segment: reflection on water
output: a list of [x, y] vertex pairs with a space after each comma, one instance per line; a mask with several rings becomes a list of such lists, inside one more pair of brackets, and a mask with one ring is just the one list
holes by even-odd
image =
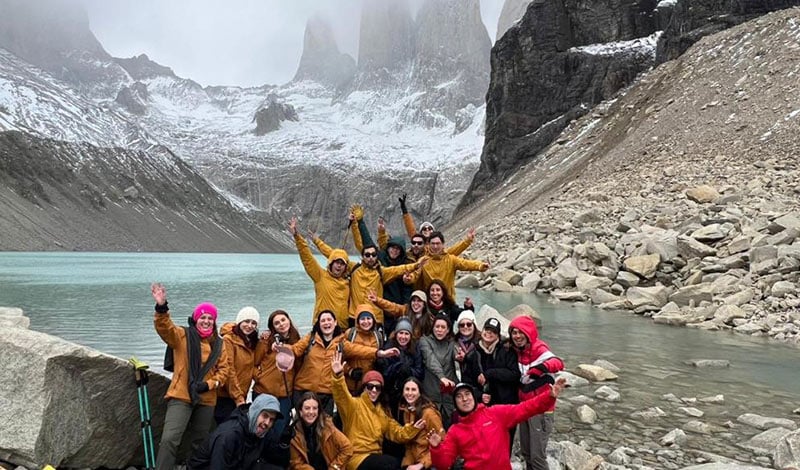
[[[297, 255], [237, 254], [201, 254], [35, 253], [0, 253], [0, 305], [22, 307], [31, 320], [31, 328], [56, 335], [123, 358], [136, 355], [158, 367], [161, 363], [164, 347], [154, 330], [152, 322], [153, 304], [148, 285], [155, 280], [167, 285], [170, 305], [177, 322], [183, 323], [196, 303], [208, 300], [219, 306], [221, 321], [232, 321], [240, 308], [247, 305], [256, 306], [265, 321], [268, 313], [278, 308], [289, 311], [302, 331], [309, 330], [313, 297], [312, 283], [303, 271]], [[459, 302], [466, 294], [474, 298], [477, 308], [487, 302], [502, 312], [520, 303], [528, 303], [540, 312], [544, 325], [541, 335], [570, 367], [603, 358], [623, 368], [619, 382], [620, 387], [634, 386], [649, 398], [671, 393], [698, 396], [720, 393], [742, 393], [741, 403], [746, 403], [745, 394], [771, 408], [800, 407], [800, 376], [793, 365], [798, 352], [795, 348], [757, 338], [658, 325], [629, 313], [607, 312], [565, 303], [553, 305], [537, 295], [501, 294], [472, 290], [459, 292]], [[728, 359], [732, 365], [727, 369], [697, 369], [684, 363], [692, 359]]]

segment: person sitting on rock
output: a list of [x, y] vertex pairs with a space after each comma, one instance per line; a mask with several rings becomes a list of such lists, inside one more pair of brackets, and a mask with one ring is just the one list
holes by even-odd
[[225, 385], [230, 373], [229, 358], [216, 329], [217, 309], [212, 303], [201, 303], [195, 307], [187, 328], [176, 326], [170, 318], [166, 289], [161, 283], [151, 285], [151, 292], [156, 304], [154, 321], [156, 331], [172, 351], [174, 360], [173, 376], [165, 396], [167, 409], [155, 466], [159, 470], [172, 470], [178, 457], [178, 451], [183, 440], [191, 444], [191, 450], [195, 451], [207, 437], [214, 420], [214, 409], [217, 398], [216, 390]]
[[464, 470], [511, 470], [510, 455], [498, 450], [510, 447], [508, 430], [519, 423], [542, 413], [554, 406], [556, 399], [566, 385], [566, 380], [560, 377], [551, 388], [517, 405], [496, 405], [488, 408], [481, 404], [477, 404], [474, 397], [476, 392], [470, 384], [458, 383], [453, 390], [453, 399], [460, 418], [457, 423], [451, 426], [443, 438], [441, 432], [429, 432], [428, 437], [432, 462], [434, 468], [449, 469], [459, 456], [464, 459]]
[[270, 463], [264, 462], [263, 456], [264, 439], [275, 439], [273, 435], [267, 436], [276, 420], [282, 417], [278, 400], [270, 394], [261, 394], [250, 405], [237, 408], [227, 421], [223, 422], [208, 438], [204, 445], [197, 449], [187, 463], [187, 470], [220, 470], [231, 469], [254, 470], [269, 470], [287, 468], [289, 460], [288, 446], [283, 452], [284, 466], [274, 449], [270, 449]]
[[311, 323], [316, 323], [320, 312], [329, 311], [334, 313], [338, 324], [342, 329], [347, 328], [349, 315], [348, 304], [350, 296], [350, 282], [348, 278], [348, 269], [349, 259], [345, 249], [330, 249], [324, 254], [327, 258], [327, 267], [323, 268], [316, 260], [310, 248], [298, 229], [297, 219], [293, 217], [289, 223], [289, 230], [293, 237], [305, 271], [314, 283], [315, 295], [314, 315]]
[[436, 279], [441, 280], [446, 287], [448, 294], [451, 298], [455, 298], [455, 276], [458, 271], [486, 271], [489, 267], [489, 263], [482, 261], [465, 259], [445, 252], [444, 247], [445, 238], [441, 232], [433, 232], [429, 240], [429, 261], [423, 265], [419, 271], [411, 274], [412, 280], [418, 288], [422, 287], [426, 289], [430, 286], [432, 281]]
[[[552, 384], [556, 382], [553, 374], [564, 369], [564, 362], [552, 353], [548, 345], [538, 337], [538, 331], [535, 321], [531, 316], [521, 315], [511, 321], [508, 332], [517, 355], [518, 367], [521, 373], [519, 392], [520, 401], [524, 401], [541, 394], [550, 389]], [[519, 428], [520, 448], [528, 469], [548, 470], [546, 455], [547, 444], [553, 427], [555, 399], [542, 414], [537, 414], [522, 422]]]

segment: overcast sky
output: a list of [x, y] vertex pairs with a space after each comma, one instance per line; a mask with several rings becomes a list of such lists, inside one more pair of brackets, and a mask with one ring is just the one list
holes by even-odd
[[[117, 57], [129, 57], [143, 53], [160, 64], [171, 67], [179, 76], [192, 79], [204, 85], [241, 85], [282, 84], [292, 79], [301, 55], [304, 30], [307, 19], [314, 14], [321, 14], [330, 21], [341, 50], [357, 58], [358, 34], [361, 1], [383, 1], [381, 0], [228, 0], [222, 8], [220, 2], [207, 0], [82, 0], [88, 12], [92, 31], [110, 54]], [[494, 38], [503, 0], [481, 0], [482, 15], [490, 37]], [[423, 0], [411, 0], [416, 9]]]

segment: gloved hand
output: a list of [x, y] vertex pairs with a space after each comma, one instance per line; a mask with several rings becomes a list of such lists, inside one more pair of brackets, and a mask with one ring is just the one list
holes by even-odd
[[407, 214], [408, 212], [406, 204], [407, 196], [406, 192], [405, 194], [404, 192], [402, 196], [398, 198], [398, 202], [399, 201], [402, 214]]
[[539, 365], [532, 367], [527, 371], [527, 375], [532, 376], [530, 377], [536, 378], [540, 377], [548, 372], [547, 368], [543, 364], [539, 364]]
[[348, 373], [349, 377], [355, 381], [359, 381], [363, 378], [364, 372], [362, 368], [354, 368]]
[[200, 394], [204, 393], [209, 391], [210, 389], [207, 383], [208, 382], [203, 381], [195, 385], [195, 391]]
[[280, 443], [282, 447], [284, 446], [288, 447], [295, 435], [295, 426], [290, 425], [287, 423], [279, 439]]
[[355, 204], [351, 206], [351, 211], [355, 217], [357, 221], [359, 221], [363, 219], [364, 213], [363, 208], [360, 204]]

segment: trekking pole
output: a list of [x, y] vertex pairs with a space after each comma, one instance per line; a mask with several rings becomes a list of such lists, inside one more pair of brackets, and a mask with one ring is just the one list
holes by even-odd
[[150, 367], [145, 363], [131, 356], [129, 363], [134, 367], [134, 371], [137, 388], [137, 393], [140, 417], [142, 438], [144, 453], [146, 470], [153, 470], [155, 467], [155, 455], [153, 441], [149, 402], [149, 397], [147, 393], [147, 385], [149, 378], [147, 370]]
[[350, 228], [353, 222], [354, 221], [349, 221], [344, 233], [341, 245], [342, 249], [346, 250], [345, 246], [350, 232]]

